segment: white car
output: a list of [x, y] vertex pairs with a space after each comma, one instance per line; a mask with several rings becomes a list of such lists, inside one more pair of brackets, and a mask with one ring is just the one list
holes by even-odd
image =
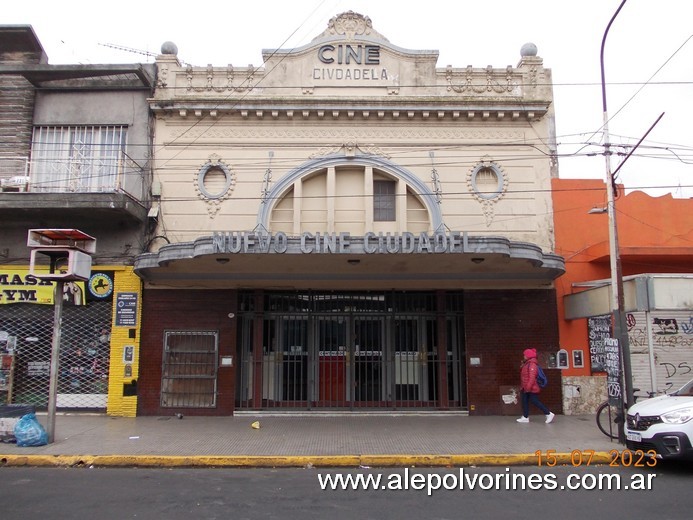
[[626, 429], [626, 444], [629, 450], [640, 450], [644, 452], [654, 450], [659, 458], [665, 459], [684, 458], [693, 459], [693, 379], [681, 388], [675, 392], [638, 402], [628, 409]]

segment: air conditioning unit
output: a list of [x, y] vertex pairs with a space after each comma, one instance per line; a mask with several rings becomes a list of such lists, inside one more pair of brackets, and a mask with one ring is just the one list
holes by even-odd
[[12, 176], [14, 177], [0, 179], [0, 187], [1, 191], [6, 192], [23, 192], [27, 191], [29, 180], [29, 176]]

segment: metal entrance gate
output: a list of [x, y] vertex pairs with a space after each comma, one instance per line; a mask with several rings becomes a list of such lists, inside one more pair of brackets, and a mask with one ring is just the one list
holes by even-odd
[[[88, 409], [102, 411], [106, 409], [108, 388], [112, 303], [107, 302], [91, 302], [85, 306], [66, 305], [63, 312], [58, 386], [57, 391], [57, 408], [62, 409]], [[50, 382], [50, 365], [54, 306], [19, 303], [10, 305], [3, 305], [0, 309], [0, 333], [12, 338], [15, 345], [15, 364], [12, 402], [33, 405], [40, 410], [47, 408]]]
[[237, 409], [355, 409], [448, 408], [466, 408], [464, 335], [461, 293], [443, 298], [446, 313], [435, 310], [441, 304], [434, 293], [272, 293], [258, 299], [252, 294], [242, 294], [239, 318]]

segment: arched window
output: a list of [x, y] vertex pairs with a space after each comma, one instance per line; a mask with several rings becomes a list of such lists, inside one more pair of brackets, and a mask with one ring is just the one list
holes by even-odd
[[344, 157], [335, 155], [311, 161], [289, 173], [272, 186], [258, 215], [258, 225], [274, 232], [282, 231], [290, 235], [306, 232], [348, 232], [354, 235], [362, 235], [366, 232], [401, 232], [405, 230], [416, 233], [431, 232], [442, 223], [440, 208], [430, 188], [417, 176], [381, 157], [373, 156]]

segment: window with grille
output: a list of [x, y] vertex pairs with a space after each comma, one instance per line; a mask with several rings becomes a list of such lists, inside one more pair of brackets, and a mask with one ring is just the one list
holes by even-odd
[[162, 372], [161, 407], [207, 408], [216, 406], [218, 331], [166, 331], [165, 338]]
[[41, 192], [111, 192], [117, 189], [124, 161], [127, 126], [89, 126], [67, 127], [40, 126], [34, 128], [31, 153], [30, 190]]
[[373, 198], [374, 210], [373, 215], [374, 221], [396, 221], [396, 197], [395, 199], [396, 181], [390, 181], [378, 180], [373, 182], [374, 200]]

